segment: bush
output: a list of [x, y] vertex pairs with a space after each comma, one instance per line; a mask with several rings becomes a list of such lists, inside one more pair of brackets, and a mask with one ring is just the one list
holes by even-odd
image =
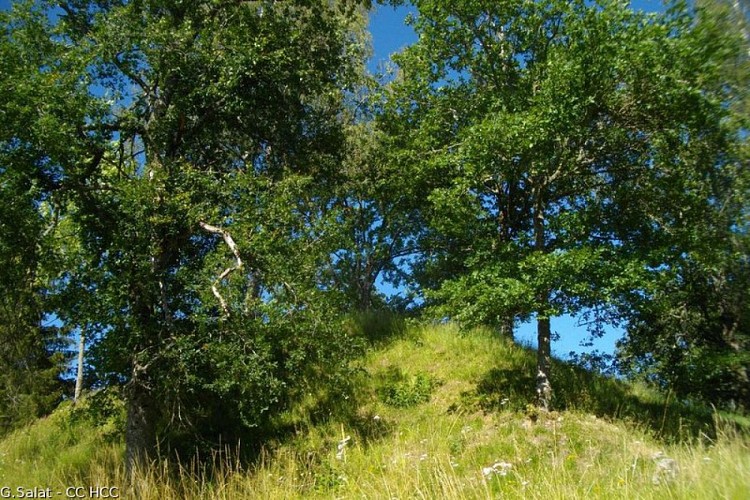
[[398, 368], [392, 367], [384, 374], [382, 384], [378, 391], [378, 393], [384, 403], [390, 406], [401, 408], [405, 408], [415, 406], [422, 403], [428, 402], [434, 390], [440, 383], [428, 374], [424, 373], [418, 373], [412, 376], [406, 376]]

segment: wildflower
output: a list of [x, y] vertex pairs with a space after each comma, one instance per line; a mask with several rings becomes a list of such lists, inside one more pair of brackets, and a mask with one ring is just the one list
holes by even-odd
[[488, 477], [494, 474], [501, 476], [506, 476], [512, 468], [512, 464], [502, 461], [498, 461], [491, 466], [482, 468], [482, 473], [484, 477]]
[[375, 415], [373, 418], [374, 421], [380, 421], [381, 419], [381, 417], [379, 415]]

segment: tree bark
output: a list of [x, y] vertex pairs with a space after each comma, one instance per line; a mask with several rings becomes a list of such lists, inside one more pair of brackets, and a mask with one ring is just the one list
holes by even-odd
[[550, 409], [552, 394], [552, 387], [550, 382], [551, 360], [551, 334], [550, 319], [547, 317], [542, 317], [537, 319], [538, 338], [537, 361], [537, 374], [536, 383], [537, 397], [539, 406], [546, 410]]
[[144, 379], [145, 373], [145, 368], [136, 362], [134, 366], [132, 378], [128, 388], [127, 406], [126, 443], [126, 477], [129, 482], [135, 472], [147, 468], [156, 446], [155, 417], [156, 411], [151, 389]]
[[81, 396], [83, 384], [83, 366], [85, 347], [85, 332], [81, 328], [79, 336], [79, 345], [78, 360], [76, 382], [75, 387], [73, 405], [77, 404]]
[[503, 318], [499, 327], [499, 332], [501, 337], [506, 338], [512, 341], [514, 340], [514, 323], [515, 319], [513, 315], [508, 315]]
[[235, 265], [227, 268], [218, 276], [212, 285], [212, 292], [219, 302], [223, 312], [228, 317], [230, 313], [230, 309], [226, 301], [219, 291], [218, 286], [222, 280], [226, 278], [230, 273], [243, 267], [243, 262], [238, 248], [230, 233], [224, 229], [201, 221], [199, 224], [201, 228], [211, 233], [221, 235], [227, 245], [235, 257]]
[[[544, 409], [549, 411], [552, 395], [552, 387], [550, 382], [551, 360], [551, 333], [550, 320], [545, 310], [549, 300], [549, 293], [546, 289], [539, 292], [537, 299], [538, 304], [537, 309], [537, 335], [538, 339], [537, 360], [537, 370], [536, 385], [538, 405]], [[535, 189], [534, 200], [534, 222], [535, 250], [542, 253], [546, 252], [546, 243], [544, 221], [544, 202], [541, 185]]]
[[372, 308], [372, 284], [369, 278], [369, 276], [363, 275], [356, 280], [357, 284], [357, 308], [359, 312], [369, 312]]

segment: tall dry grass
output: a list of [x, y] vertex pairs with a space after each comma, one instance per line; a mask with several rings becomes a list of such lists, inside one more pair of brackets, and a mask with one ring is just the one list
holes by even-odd
[[63, 408], [50, 417], [0, 440], [0, 486], [64, 488], [73, 485], [119, 486], [123, 497], [140, 499], [345, 498], [655, 498], [750, 498], [750, 439], [733, 420], [716, 415], [709, 426], [694, 408], [684, 408], [645, 389], [596, 378], [571, 368], [557, 367], [568, 379], [559, 383], [561, 393], [569, 392], [565, 411], [541, 413], [530, 407], [523, 382], [533, 368], [533, 354], [482, 331], [462, 334], [451, 326], [410, 329], [389, 340], [381, 339], [362, 362], [354, 401], [331, 410], [329, 419], [314, 419], [298, 408], [288, 416], [297, 431], [268, 445], [256, 459], [243, 464], [237, 451], [190, 460], [161, 459], [127, 479], [122, 465], [123, 447], [116, 433], [100, 422], [71, 418], [72, 410]]

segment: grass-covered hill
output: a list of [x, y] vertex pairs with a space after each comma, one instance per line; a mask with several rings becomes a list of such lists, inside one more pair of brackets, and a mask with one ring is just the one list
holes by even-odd
[[72, 485], [117, 485], [123, 498], [154, 499], [177, 498], [545, 498], [750, 498], [750, 441], [742, 417], [717, 414], [660, 397], [640, 387], [598, 377], [564, 364], [556, 363], [556, 412], [540, 413], [532, 406], [534, 353], [483, 331], [461, 333], [452, 326], [402, 328], [395, 336], [376, 341], [357, 372], [354, 397], [328, 405], [313, 396], [279, 422], [287, 429], [251, 461], [243, 463], [220, 454], [202, 460], [215, 463], [211, 473], [205, 468], [163, 460], [147, 471], [140, 471], [130, 486], [124, 483], [121, 411], [110, 404], [108, 412], [62, 407], [49, 417], [0, 440], [0, 487], [49, 487], [53, 493]]

